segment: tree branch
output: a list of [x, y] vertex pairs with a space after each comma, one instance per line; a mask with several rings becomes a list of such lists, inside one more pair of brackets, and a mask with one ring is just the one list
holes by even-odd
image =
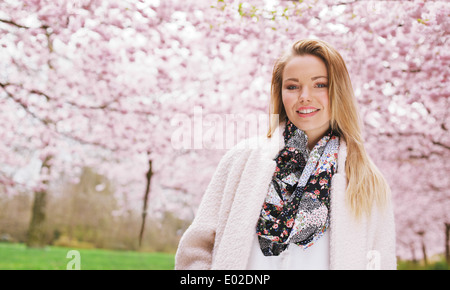
[[48, 27], [50, 26], [44, 24], [40, 26], [36, 27], [31, 27], [19, 24], [11, 20], [5, 19], [0, 19], [0, 22], [14, 26], [18, 28], [28, 29], [35, 28], [46, 30], [51, 27]]
[[450, 146], [442, 143], [438, 141], [431, 140], [431, 142], [435, 145], [442, 147], [445, 149], [450, 150]]
[[20, 100], [17, 99], [5, 88], [11, 84], [5, 83], [7, 84], [0, 83], [0, 86], [4, 91], [10, 99], [11, 99], [21, 107], [30, 115], [34, 118], [42, 123], [46, 126], [53, 123], [54, 124], [51, 120], [45, 119], [43, 119], [38, 116], [29, 109], [27, 104], [25, 104]]
[[184, 194], [188, 194], [189, 192], [185, 189], [178, 186], [172, 186], [164, 185], [164, 184], [160, 186], [164, 189], [166, 189], [178, 191]]
[[[424, 133], [414, 132], [406, 133], [408, 132], [399, 132], [391, 133], [387, 132], [389, 133], [378, 133], [381, 135], [385, 135], [388, 137], [393, 137], [397, 136], [406, 137], [417, 136], [423, 138], [427, 138]], [[427, 139], [435, 145], [442, 147], [445, 149], [450, 150], [450, 146], [441, 142], [430, 139]]]
[[56, 123], [49, 119], [44, 119], [40, 117], [30, 110], [27, 105], [22, 102], [14, 97], [14, 95], [7, 91], [6, 87], [11, 84], [5, 83], [0, 83], [0, 87], [4, 90], [8, 97], [11, 99], [21, 107], [31, 116], [36, 120], [40, 122], [45, 126], [51, 130], [59, 135], [67, 138], [82, 144], [88, 145], [92, 145], [98, 147], [112, 151], [118, 151], [122, 148], [110, 148], [104, 144], [96, 142], [87, 141], [79, 137], [71, 135], [66, 133], [60, 132], [56, 129]]
[[0, 19], [0, 22], [2, 22], [16, 27], [21, 28], [28, 29], [31, 28], [23, 25], [21, 25], [19, 24], [12, 21], [13, 20]]
[[[77, 104], [76, 102], [68, 101], [64, 102], [69, 105], [79, 109], [98, 110], [102, 110], [110, 112], [125, 113], [148, 116], [151, 112], [143, 110], [125, 111], [122, 109], [111, 108], [110, 105], [116, 102], [118, 100], [113, 100], [101, 105], [96, 106], [92, 105], [88, 106]], [[15, 86], [28, 91], [31, 94], [39, 95], [44, 97], [48, 101], [55, 99], [48, 94], [42, 91], [35, 89], [28, 90], [24, 88], [22, 84], [6, 83], [0, 83], [0, 87], [1, 87], [6, 91], [5, 87], [11, 86]], [[14, 100], [14, 98], [10, 95]]]

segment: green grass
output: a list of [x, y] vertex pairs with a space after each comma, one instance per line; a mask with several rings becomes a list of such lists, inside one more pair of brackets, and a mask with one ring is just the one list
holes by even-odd
[[450, 265], [446, 263], [445, 259], [442, 257], [440, 260], [428, 263], [426, 266], [423, 262], [423, 261], [415, 263], [414, 263], [410, 261], [399, 261], [398, 264], [398, 270], [450, 270]]
[[80, 254], [80, 262], [81, 270], [170, 270], [174, 268], [174, 255], [165, 253], [155, 253], [124, 251], [118, 251], [98, 249], [79, 249], [49, 246], [44, 249], [34, 249], [28, 248], [23, 244], [0, 243], [0, 270], [65, 270], [68, 264], [74, 257], [65, 258], [70, 250], [77, 250]]
[[[49, 246], [44, 249], [33, 249], [27, 248], [24, 244], [0, 243], [0, 270], [65, 270], [72, 257], [66, 259], [67, 253], [71, 250], [77, 250], [80, 254], [80, 265], [82, 270], [172, 270], [174, 267], [174, 255], [165, 253], [156, 253], [125, 251], [118, 251], [99, 249], [80, 249]], [[442, 257], [442, 259], [426, 266], [421, 263], [414, 263], [407, 261], [399, 261], [398, 266], [398, 270], [449, 270], [450, 268]]]

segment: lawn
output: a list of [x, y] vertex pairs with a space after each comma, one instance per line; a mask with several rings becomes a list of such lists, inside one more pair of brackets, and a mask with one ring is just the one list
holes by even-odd
[[29, 249], [23, 244], [0, 243], [0, 270], [65, 270], [67, 266], [74, 258], [74, 256], [66, 257], [69, 251], [76, 250], [79, 252], [80, 262], [80, 269], [85, 270], [169, 270], [174, 269], [174, 255], [165, 253], [155, 253], [124, 251], [118, 251], [98, 249], [78, 249], [49, 246], [44, 249]]
[[[44, 249], [29, 249], [23, 244], [0, 243], [0, 270], [63, 270], [67, 269], [67, 265], [73, 260], [73, 256], [66, 257], [70, 250], [77, 250], [80, 255], [80, 268], [83, 270], [172, 270], [174, 267], [174, 255], [165, 253], [156, 253], [125, 251], [117, 251], [98, 249], [78, 249], [49, 246]], [[426, 266], [405, 261], [399, 261], [398, 270], [446, 270], [450, 269], [443, 259]]]

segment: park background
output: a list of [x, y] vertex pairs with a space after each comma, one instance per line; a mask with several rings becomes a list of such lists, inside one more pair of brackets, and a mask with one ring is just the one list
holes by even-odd
[[[208, 183], [220, 159], [229, 147], [256, 132], [238, 127], [240, 117], [267, 116], [273, 63], [294, 41], [303, 38], [317, 38], [327, 41], [341, 53], [347, 64], [359, 106], [366, 148], [389, 182], [393, 192], [397, 237], [397, 254], [404, 268], [447, 267], [449, 259], [450, 150], [449, 125], [449, 85], [450, 48], [448, 43], [450, 4], [446, 1], [406, 1], [306, 0], [302, 1], [250, 0], [246, 1], [228, 0], [136, 0], [114, 1], [90, 0], [3, 0], [0, 6], [0, 269], [51, 268], [65, 266], [67, 249], [109, 251], [99, 268], [122, 267], [113, 263], [113, 253], [139, 254], [144, 264], [130, 264], [130, 268], [170, 268], [179, 239], [191, 222]], [[49, 255], [57, 252], [58, 266], [51, 266]], [[258, 133], [267, 129], [266, 123], [258, 120]], [[82, 268], [96, 268], [82, 259]], [[199, 129], [197, 116], [202, 117]], [[191, 136], [188, 141], [179, 138]]]

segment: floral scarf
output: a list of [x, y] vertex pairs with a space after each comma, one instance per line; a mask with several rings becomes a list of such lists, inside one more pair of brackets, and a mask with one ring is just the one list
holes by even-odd
[[261, 250], [265, 256], [277, 256], [287, 248], [291, 242], [308, 249], [328, 228], [330, 201], [329, 195], [332, 177], [337, 168], [337, 157], [339, 146], [339, 137], [330, 129], [319, 141], [309, 153], [307, 146], [307, 135], [287, 119], [284, 133], [285, 147], [280, 151], [275, 159], [276, 163], [276, 169], [272, 178], [267, 195], [262, 208], [256, 229]]

